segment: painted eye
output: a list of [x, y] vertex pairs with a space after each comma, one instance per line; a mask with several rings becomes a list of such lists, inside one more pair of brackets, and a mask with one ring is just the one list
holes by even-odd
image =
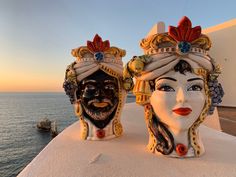
[[188, 91], [201, 91], [202, 89], [202, 87], [198, 85], [193, 85], [186, 90]]
[[104, 88], [107, 89], [111, 90], [115, 89], [115, 86], [112, 84], [108, 84], [107, 86], [106, 84]]
[[85, 89], [93, 90], [96, 89], [94, 85], [90, 84], [87, 84], [85, 87]]
[[156, 89], [160, 91], [170, 92], [174, 92], [175, 91], [171, 86], [163, 85], [165, 86], [161, 86]]

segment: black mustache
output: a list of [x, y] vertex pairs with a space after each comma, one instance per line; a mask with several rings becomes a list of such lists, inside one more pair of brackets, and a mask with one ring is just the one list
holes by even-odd
[[94, 103], [99, 103], [103, 102], [107, 103], [111, 106], [113, 106], [113, 104], [110, 99], [107, 99], [105, 98], [101, 100], [95, 99], [88, 101], [88, 106], [89, 106]]

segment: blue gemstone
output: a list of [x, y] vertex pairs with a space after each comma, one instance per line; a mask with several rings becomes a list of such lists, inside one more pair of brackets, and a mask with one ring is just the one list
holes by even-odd
[[190, 51], [191, 45], [189, 42], [183, 41], [179, 43], [178, 46], [178, 47], [182, 53], [186, 53]]
[[95, 59], [98, 61], [102, 61], [104, 57], [104, 54], [102, 52], [98, 52], [94, 54]]

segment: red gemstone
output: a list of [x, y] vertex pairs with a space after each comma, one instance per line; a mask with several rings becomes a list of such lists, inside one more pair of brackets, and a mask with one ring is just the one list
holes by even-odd
[[102, 129], [100, 129], [96, 131], [96, 134], [98, 138], [104, 138], [105, 136], [105, 131]]
[[179, 156], [183, 156], [187, 154], [188, 150], [188, 148], [183, 144], [177, 144], [176, 147], [176, 152]]

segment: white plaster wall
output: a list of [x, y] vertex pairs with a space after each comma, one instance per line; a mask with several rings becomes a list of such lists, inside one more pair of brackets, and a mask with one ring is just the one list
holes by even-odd
[[224, 89], [225, 93], [221, 106], [229, 106], [236, 107], [236, 19], [234, 19], [229, 21], [222, 24], [211, 27], [204, 30], [203, 29], [203, 33], [208, 35], [210, 38], [212, 42], [212, 47], [210, 50], [210, 54], [222, 68], [222, 73], [219, 78], [219, 81], [222, 85]]

